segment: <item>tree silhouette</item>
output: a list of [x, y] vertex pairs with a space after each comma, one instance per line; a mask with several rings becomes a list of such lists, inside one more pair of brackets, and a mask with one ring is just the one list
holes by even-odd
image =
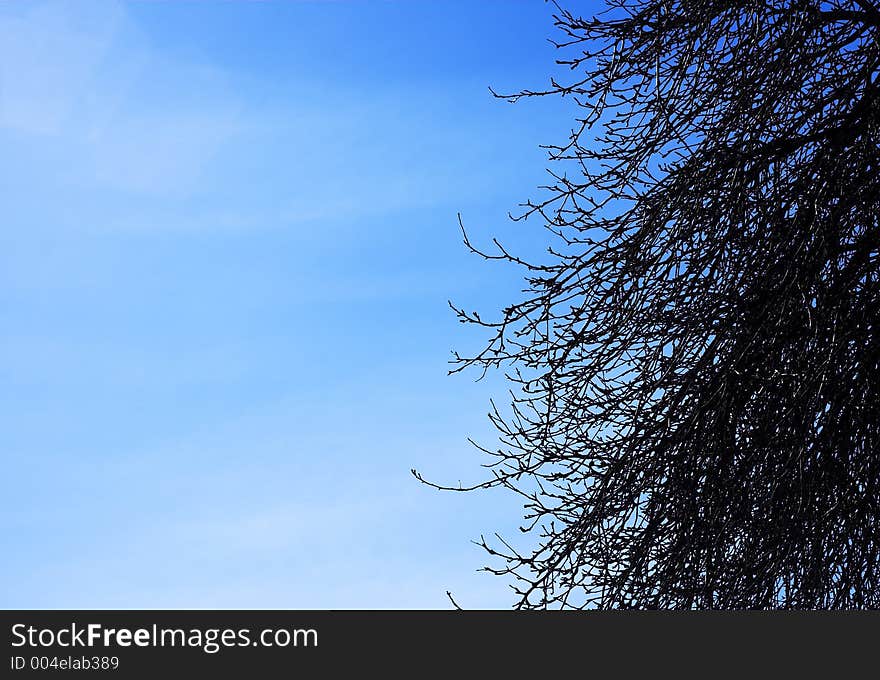
[[502, 437], [487, 480], [470, 488], [505, 487], [524, 496], [528, 551], [502, 539], [481, 542], [493, 557], [492, 572], [512, 576], [519, 607], [684, 608], [880, 608], [880, 96], [880, 5], [870, 0], [800, 1], [616, 0], [591, 20], [557, 7], [559, 63], [571, 68], [571, 81], [503, 97], [573, 96], [582, 113], [566, 143], [547, 147], [558, 168], [539, 200], [527, 202], [518, 220], [537, 216], [549, 230], [552, 245], [543, 261], [528, 261], [497, 245], [481, 256], [514, 263], [526, 270], [527, 292], [492, 321], [456, 308], [460, 320], [490, 329], [489, 341], [477, 355], [455, 357], [453, 371], [504, 367], [512, 384], [510, 408], [490, 414]]

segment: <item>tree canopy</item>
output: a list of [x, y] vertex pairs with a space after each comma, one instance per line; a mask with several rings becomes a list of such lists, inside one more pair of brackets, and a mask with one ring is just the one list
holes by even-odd
[[489, 415], [500, 432], [501, 446], [485, 448], [492, 474], [473, 488], [502, 486], [524, 496], [527, 550], [500, 537], [482, 542], [493, 557], [489, 569], [512, 579], [519, 607], [682, 608], [880, 608], [880, 96], [880, 5], [870, 0], [796, 1], [614, 0], [595, 18], [557, 7], [555, 45], [570, 77], [504, 97], [573, 97], [580, 112], [568, 139], [549, 148], [552, 179], [515, 219], [537, 220], [548, 229], [549, 252], [533, 260], [496, 246], [475, 252], [525, 268], [526, 292], [493, 317], [456, 310], [460, 320], [487, 328], [487, 342], [477, 354], [456, 357], [453, 370], [503, 368], [511, 383], [511, 403]]

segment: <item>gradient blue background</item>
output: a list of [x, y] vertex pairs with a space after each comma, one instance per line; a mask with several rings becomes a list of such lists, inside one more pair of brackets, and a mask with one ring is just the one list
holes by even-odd
[[478, 244], [494, 236], [529, 251], [545, 240], [538, 223], [510, 224], [505, 216], [544, 182], [545, 155], [537, 145], [565, 137], [571, 114], [564, 102], [531, 101], [513, 106], [491, 98], [488, 85], [503, 90], [542, 86], [553, 71], [551, 7], [538, 0], [485, 2], [281, 2], [3, 3], [0, 7], [0, 176], [3, 216], [0, 232], [0, 450], [2, 454], [0, 600], [1, 607], [224, 607], [383, 608], [448, 607], [447, 588], [467, 607], [506, 607], [512, 600], [504, 581], [476, 571], [487, 559], [469, 540], [496, 530], [515, 533], [520, 505], [506, 494], [441, 494], [418, 484], [408, 473], [413, 466], [438, 481], [476, 481], [485, 460], [465, 442], [468, 434], [492, 445], [493, 435], [485, 417], [489, 395], [505, 396], [500, 378], [446, 377], [450, 349], [476, 349], [481, 336], [455, 322], [447, 298], [477, 309], [494, 310], [517, 295], [520, 272], [482, 262], [464, 252], [455, 217], [459, 210]]

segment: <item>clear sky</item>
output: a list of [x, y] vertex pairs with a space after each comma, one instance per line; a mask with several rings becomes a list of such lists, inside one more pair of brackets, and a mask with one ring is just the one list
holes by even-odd
[[532, 101], [512, 105], [493, 99], [486, 88], [538, 87], [553, 73], [551, 7], [538, 0], [483, 2], [5, 2], [0, 5], [0, 177], [3, 217], [0, 227], [0, 453], [4, 459], [0, 497], [0, 607], [200, 607], [367, 608], [448, 607], [447, 588], [466, 607], [506, 607], [512, 600], [504, 581], [476, 571], [486, 558], [470, 540], [499, 529], [515, 532], [519, 503], [503, 494], [460, 495], [431, 491], [409, 476], [412, 466], [440, 481], [476, 481], [484, 458], [465, 441], [468, 435], [493, 443], [486, 415], [489, 395], [505, 396], [500, 381], [445, 376], [451, 349], [476, 349], [479, 335], [455, 322], [446, 300], [491, 311], [518, 295], [518, 272], [479, 262], [462, 247], [455, 214], [459, 211], [477, 243], [496, 235], [518, 248], [535, 248], [544, 238], [537, 223], [513, 225], [505, 217], [545, 179], [542, 143], [558, 141], [568, 132], [570, 113], [562, 103]]

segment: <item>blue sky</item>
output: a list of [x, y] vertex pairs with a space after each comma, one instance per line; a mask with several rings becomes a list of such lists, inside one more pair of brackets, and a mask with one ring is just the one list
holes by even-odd
[[512, 601], [504, 581], [476, 572], [486, 558], [469, 540], [496, 530], [515, 531], [519, 504], [502, 494], [444, 495], [417, 484], [408, 471], [414, 466], [439, 481], [476, 480], [483, 460], [465, 438], [493, 441], [485, 416], [489, 395], [503, 393], [501, 381], [446, 376], [450, 349], [475, 349], [480, 336], [456, 323], [446, 300], [489, 311], [517, 296], [518, 272], [479, 262], [462, 248], [456, 220], [459, 210], [477, 243], [495, 235], [521, 249], [536, 249], [545, 237], [536, 223], [513, 225], [505, 217], [544, 180], [545, 155], [537, 146], [565, 136], [571, 112], [560, 102], [532, 101], [512, 106], [491, 98], [487, 86], [505, 90], [542, 85], [553, 70], [551, 8], [538, 0], [484, 2], [12, 2], [0, 4], [0, 171], [4, 216], [0, 231], [0, 451], [3, 457], [1, 607], [199, 607], [368, 608], [447, 607], [447, 588], [466, 607], [505, 607]]

